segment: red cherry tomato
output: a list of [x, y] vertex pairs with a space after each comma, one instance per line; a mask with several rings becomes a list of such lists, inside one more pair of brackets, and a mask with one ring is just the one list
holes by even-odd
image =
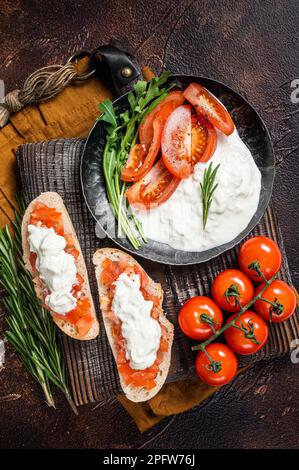
[[219, 100], [217, 100], [216, 97], [203, 87], [196, 83], [191, 83], [188, 87], [183, 93], [184, 97], [194, 106], [195, 110], [201, 114], [206, 118], [217, 128], [222, 132], [227, 135], [229, 135], [233, 132], [235, 127], [232, 119], [229, 113]]
[[184, 304], [179, 313], [178, 320], [181, 329], [185, 335], [192, 339], [202, 341], [212, 336], [215, 330], [219, 330], [223, 322], [223, 313], [213, 300], [205, 296], [197, 296], [192, 298], [191, 298]]
[[253, 269], [254, 265], [258, 264], [261, 271], [268, 280], [274, 276], [280, 269], [282, 257], [278, 245], [270, 238], [262, 236], [258, 236], [249, 239], [242, 245], [239, 254], [239, 265], [241, 270], [254, 281], [262, 282], [263, 278]]
[[168, 118], [165, 124], [162, 135], [161, 148], [163, 161], [168, 171], [176, 177], [181, 179], [188, 178], [190, 175], [192, 170], [191, 153], [191, 105], [181, 105], [172, 112]]
[[[265, 299], [273, 303], [273, 305], [261, 300], [256, 301], [254, 305], [255, 311], [267, 321], [271, 321], [275, 323], [279, 323], [288, 319], [295, 311], [297, 302], [295, 293], [289, 285], [280, 280], [274, 280], [261, 296]], [[265, 284], [262, 284], [257, 287], [255, 294], [256, 296], [261, 291]]]
[[213, 386], [221, 386], [230, 382], [236, 375], [238, 365], [236, 356], [225, 344], [217, 343], [213, 343], [206, 346], [206, 351], [213, 362], [211, 365], [209, 358], [204, 352], [200, 351], [196, 357], [195, 366], [198, 376], [206, 383]]
[[[245, 274], [238, 270], [234, 269], [228, 269], [219, 274], [213, 281], [211, 290], [212, 292], [212, 296], [216, 303], [224, 310], [231, 312], [235, 312], [240, 311], [239, 303], [242, 307], [244, 306], [253, 299], [254, 289], [252, 282]], [[238, 300], [232, 295], [234, 292], [237, 296]]]
[[[224, 332], [225, 339], [229, 347], [236, 353], [242, 355], [247, 355], [254, 354], [263, 347], [268, 337], [268, 327], [264, 320], [255, 313], [247, 309], [235, 322], [237, 328], [233, 326]], [[228, 324], [236, 315], [236, 314], [227, 319]]]

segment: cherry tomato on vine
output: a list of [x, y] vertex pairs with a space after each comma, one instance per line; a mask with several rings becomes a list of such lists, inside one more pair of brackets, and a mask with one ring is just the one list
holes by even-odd
[[[236, 353], [242, 355], [247, 355], [254, 354], [264, 346], [268, 338], [268, 327], [264, 320], [254, 312], [247, 310], [234, 322], [236, 326], [232, 326], [224, 332], [225, 339], [229, 347]], [[236, 314], [227, 319], [228, 324], [238, 314]]]
[[254, 289], [252, 282], [245, 274], [238, 270], [234, 269], [227, 269], [218, 275], [213, 281], [211, 289], [213, 299], [222, 309], [231, 312], [235, 312], [240, 311], [239, 303], [242, 307], [244, 306], [253, 299]]
[[[286, 320], [294, 313], [297, 303], [296, 296], [292, 288], [284, 282], [280, 280], [274, 280], [267, 288], [261, 296], [264, 300], [257, 300], [254, 305], [254, 308], [257, 314], [261, 315], [266, 321], [271, 321], [275, 323], [279, 323]], [[255, 294], [256, 296], [261, 291], [265, 284], [262, 284], [257, 287]], [[270, 303], [266, 302], [265, 300], [272, 302]]]
[[262, 236], [258, 236], [249, 239], [242, 245], [239, 254], [239, 265], [241, 270], [254, 281], [262, 282], [263, 279], [253, 268], [258, 265], [261, 271], [268, 280], [274, 276], [280, 269], [282, 257], [278, 246], [272, 239]]
[[206, 339], [213, 335], [215, 331], [221, 328], [223, 321], [223, 316], [222, 312], [216, 303], [211, 299], [205, 296], [197, 296], [192, 298], [191, 298], [184, 304], [179, 313], [178, 320], [180, 327], [184, 334], [190, 338], [201, 341]]
[[[206, 383], [213, 386], [221, 386], [230, 382], [236, 375], [238, 364], [235, 354], [225, 344], [217, 343], [211, 343], [206, 348], [207, 355], [205, 352], [201, 351], [197, 354], [195, 364], [196, 371], [199, 377]], [[210, 362], [209, 357], [212, 361], [212, 363]]]

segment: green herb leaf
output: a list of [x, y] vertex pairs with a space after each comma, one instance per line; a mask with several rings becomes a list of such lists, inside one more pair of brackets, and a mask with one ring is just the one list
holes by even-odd
[[135, 95], [137, 99], [141, 97], [146, 91], [147, 85], [148, 85], [146, 81], [140, 80], [138, 80], [134, 87]]
[[113, 129], [117, 127], [117, 122], [114, 108], [112, 103], [110, 99], [106, 99], [98, 106], [100, 111], [102, 111], [102, 115], [99, 116], [97, 120], [102, 121], [110, 125]]
[[118, 231], [124, 233], [136, 251], [141, 245], [138, 235], [138, 233], [145, 243], [146, 239], [143, 233], [141, 224], [130, 208], [126, 203], [125, 192], [127, 185], [121, 179], [121, 171], [126, 162], [131, 149], [135, 144], [138, 137], [138, 127], [146, 115], [154, 109], [167, 95], [169, 91], [175, 84], [161, 88], [169, 78], [170, 72], [165, 72], [159, 77], [155, 77], [148, 83], [144, 81], [138, 81], [134, 87], [134, 91], [128, 94], [129, 109], [121, 112], [114, 108], [110, 100], [106, 100], [98, 107], [103, 113], [98, 119], [104, 123], [107, 134], [107, 138], [102, 160], [106, 186], [107, 196], [113, 212], [118, 222]]
[[132, 92], [128, 94], [128, 101], [130, 105], [131, 110], [134, 110], [134, 108], [136, 104], [136, 99], [133, 93]]
[[77, 413], [76, 408], [72, 400], [66, 377], [64, 362], [54, 323], [48, 311], [43, 308], [41, 302], [36, 296], [34, 285], [30, 274], [25, 268], [22, 257], [21, 227], [22, 215], [25, 209], [25, 204], [19, 195], [18, 199], [22, 213], [16, 212], [16, 221], [13, 225], [14, 231], [14, 238], [10, 233], [7, 226], [0, 231], [0, 282], [5, 291], [4, 304], [7, 310], [6, 323], [8, 328], [5, 334], [8, 340], [14, 347], [18, 353], [21, 360], [30, 374], [39, 382], [49, 406], [55, 407], [51, 389], [51, 383], [63, 391], [73, 410]]

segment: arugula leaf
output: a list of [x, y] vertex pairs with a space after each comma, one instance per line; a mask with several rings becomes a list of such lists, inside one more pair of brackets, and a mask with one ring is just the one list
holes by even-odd
[[97, 118], [99, 121], [103, 121], [108, 124], [113, 128], [117, 127], [117, 122], [114, 108], [112, 103], [110, 99], [106, 98], [98, 107], [100, 111], [102, 111], [103, 114]]
[[140, 80], [135, 84], [134, 88], [135, 94], [137, 98], [138, 98], [144, 94], [146, 90], [148, 83], [148, 82], [141, 80]]
[[109, 99], [104, 100], [98, 107], [102, 113], [98, 120], [103, 122], [107, 133], [106, 143], [102, 159], [104, 173], [106, 185], [107, 196], [113, 212], [118, 222], [118, 233], [123, 232], [131, 243], [134, 248], [138, 249], [141, 245], [137, 236], [138, 232], [144, 242], [146, 242], [140, 222], [127, 204], [125, 198], [126, 183], [121, 180], [121, 171], [123, 166], [126, 162], [131, 149], [135, 144], [138, 137], [138, 127], [146, 115], [156, 107], [167, 95], [169, 91], [175, 84], [165, 87], [161, 87], [169, 79], [170, 72], [165, 72], [159, 77], [155, 77], [148, 83], [141, 80], [136, 83], [133, 91], [129, 93], [127, 97], [129, 105], [128, 109], [120, 112], [113, 105]]
[[133, 111], [136, 103], [136, 99], [133, 93], [132, 92], [128, 94], [128, 101], [130, 105], [131, 110]]

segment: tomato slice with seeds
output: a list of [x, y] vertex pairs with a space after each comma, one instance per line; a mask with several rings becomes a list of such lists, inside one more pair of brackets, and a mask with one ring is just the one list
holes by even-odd
[[135, 175], [133, 174], [138, 172], [142, 166], [145, 160], [147, 154], [146, 147], [139, 143], [134, 145], [130, 152], [128, 159], [121, 172], [121, 179], [124, 181], [133, 181]]
[[121, 172], [121, 178], [123, 181], [132, 182], [139, 180], [148, 173], [154, 164], [160, 149], [162, 132], [167, 119], [176, 107], [183, 103], [184, 99], [182, 92], [172, 92], [150, 113], [140, 125], [139, 130], [139, 135], [140, 143], [135, 145], [131, 150], [127, 161]]
[[182, 92], [178, 91], [173, 91], [168, 94], [145, 118], [141, 123], [139, 127], [139, 138], [140, 142], [146, 149], [149, 148], [153, 139], [153, 124], [154, 120], [158, 115], [162, 118], [168, 117], [173, 110], [184, 102], [184, 97]]
[[173, 176], [166, 168], [161, 158], [146, 175], [139, 181], [133, 184], [126, 192], [126, 196], [130, 204], [141, 209], [148, 209], [153, 208], [166, 201], [173, 193], [179, 185], [181, 180]]
[[199, 115], [192, 115], [191, 147], [191, 161], [193, 165], [199, 162], [206, 162], [210, 160], [214, 153], [216, 149], [217, 143], [217, 135], [214, 127], [203, 115], [197, 114]]
[[[134, 157], [129, 155], [128, 163], [123, 168], [121, 172], [121, 179], [128, 182], [132, 182], [140, 180], [144, 175], [148, 173], [154, 164], [160, 149], [161, 142], [161, 138], [163, 127], [163, 122], [160, 118], [156, 118], [153, 123], [153, 139], [149, 149], [148, 154], [144, 153], [144, 147], [141, 143], [141, 149], [132, 149], [132, 154], [138, 151], [139, 153], [138, 157], [133, 161]], [[142, 157], [144, 160], [142, 161]]]
[[206, 89], [197, 83], [191, 83], [188, 87], [183, 93], [184, 97], [192, 104], [197, 112], [204, 115], [210, 122], [212, 124], [222, 132], [227, 135], [229, 135], [233, 132], [235, 127], [232, 119], [229, 113], [218, 99]]
[[177, 178], [184, 179], [189, 177], [192, 171], [191, 152], [191, 105], [181, 105], [173, 111], [166, 121], [163, 131], [162, 137], [161, 148], [163, 161], [169, 172]]

